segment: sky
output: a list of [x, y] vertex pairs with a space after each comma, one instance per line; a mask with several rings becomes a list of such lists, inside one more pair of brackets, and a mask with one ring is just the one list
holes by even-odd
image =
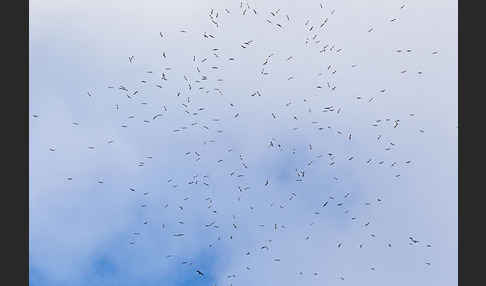
[[330, 1], [188, 1], [127, 1], [31, 0], [29, 4], [29, 142], [29, 285], [340, 285], [457, 285], [457, 173], [458, 169], [457, 66], [457, 1], [334, 0]]

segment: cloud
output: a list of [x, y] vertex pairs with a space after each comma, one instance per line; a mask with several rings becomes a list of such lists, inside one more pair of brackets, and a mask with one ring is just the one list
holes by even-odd
[[[297, 285], [319, 285], [326, 283], [393, 285], [430, 284], [450, 285], [457, 277], [457, 43], [457, 3], [411, 1], [402, 11], [397, 1], [352, 1], [328, 2], [321, 10], [318, 2], [300, 3], [296, 1], [249, 3], [259, 14], [241, 15], [240, 2], [82, 1], [30, 1], [30, 112], [40, 116], [30, 120], [30, 278], [32, 285]], [[311, 41], [310, 25], [319, 26], [326, 17], [330, 19], [317, 44]], [[213, 8], [221, 25], [216, 29], [207, 16]], [[419, 245], [409, 246], [409, 235], [421, 241]], [[284, 25], [283, 30], [266, 22], [266, 18]], [[204, 32], [216, 35], [214, 39], [203, 38]], [[132, 98], [117, 88], [126, 86]], [[246, 49], [241, 43], [252, 40]], [[413, 50], [399, 54], [397, 49]], [[184, 76], [192, 83], [190, 91]], [[169, 80], [160, 79], [163, 71]], [[337, 88], [330, 92], [327, 83]], [[279, 16], [271, 16], [280, 7]], [[319, 52], [328, 43], [325, 54]], [[395, 24], [389, 18], [399, 18]]]

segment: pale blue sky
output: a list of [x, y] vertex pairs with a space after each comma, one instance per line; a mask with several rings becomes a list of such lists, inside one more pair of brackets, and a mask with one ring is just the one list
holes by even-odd
[[[243, 16], [239, 1], [89, 1], [31, 0], [30, 5], [30, 115], [30, 145], [30, 284], [40, 285], [357, 285], [457, 285], [457, 1], [326, 1], [321, 9], [318, 1], [252, 1], [247, 4], [258, 11], [256, 16], [250, 9]], [[130, 99], [117, 87], [121, 85], [138, 92]], [[218, 28], [208, 18], [211, 9], [218, 14]], [[409, 246], [409, 235], [421, 242]], [[297, 176], [296, 169], [305, 171], [304, 178]], [[204, 33], [215, 35], [215, 39], [202, 37]], [[254, 41], [245, 48], [240, 46], [248, 40]], [[188, 183], [197, 175], [198, 184]], [[194, 271], [198, 269], [205, 273], [203, 278]], [[325, 28], [317, 29], [327, 17]], [[189, 91], [184, 76], [192, 83]], [[331, 92], [326, 83], [337, 88]], [[250, 96], [258, 90], [262, 96]], [[322, 111], [332, 105], [334, 111]], [[168, 80], [160, 80], [163, 72]]]

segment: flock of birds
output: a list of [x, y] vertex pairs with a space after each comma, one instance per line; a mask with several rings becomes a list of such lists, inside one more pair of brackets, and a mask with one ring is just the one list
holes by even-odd
[[[184, 82], [173, 96], [174, 105], [163, 104], [157, 112], [150, 114], [127, 114], [126, 121], [120, 123], [119, 128], [129, 130], [135, 120], [142, 117], [144, 125], [156, 128], [156, 123], [162, 124], [172, 111], [186, 117], [180, 126], [172, 129], [172, 133], [193, 138], [190, 132], [203, 132], [203, 142], [194, 142], [194, 149], [181, 154], [183, 162], [189, 158], [194, 165], [203, 161], [208, 165], [184, 183], [197, 189], [194, 193], [211, 192], [211, 196], [206, 197], [203, 204], [207, 211], [208, 222], [200, 227], [200, 232], [213, 231], [217, 238], [206, 247], [215, 249], [220, 241], [234, 240], [243, 224], [236, 215], [218, 211], [218, 192], [231, 193], [234, 200], [250, 213], [256, 214], [258, 210], [251, 199], [258, 200], [262, 193], [271, 198], [270, 188], [279, 178], [264, 175], [267, 170], [251, 164], [246, 160], [247, 154], [239, 153], [236, 148], [229, 147], [221, 152], [221, 158], [205, 157], [203, 148], [207, 148], [223, 134], [225, 121], [220, 118], [201, 120], [201, 116], [211, 110], [211, 106], [194, 106], [195, 97], [212, 96], [218, 101], [223, 101], [231, 113], [232, 120], [245, 120], [245, 112], [230, 100], [232, 91], [224, 89], [224, 67], [252, 54], [248, 50], [257, 45], [257, 41], [244, 39], [239, 44], [242, 53], [225, 57], [224, 49], [212, 48], [205, 57], [191, 57], [193, 70], [181, 75], [173, 74], [171, 67], [165, 67], [160, 71], [148, 70], [135, 88], [127, 84], [111, 85], [107, 88], [121, 97], [120, 102], [114, 103], [114, 110], [118, 113], [124, 113], [123, 104], [134, 105], [141, 94], [148, 95], [163, 91], [177, 77]], [[307, 152], [306, 158], [312, 157], [299, 168], [293, 169], [294, 179], [299, 185], [280, 203], [271, 202], [265, 207], [269, 212], [277, 206], [282, 212], [302, 195], [312, 196], [308, 189], [304, 194], [301, 186], [308, 180], [314, 165], [325, 165], [329, 168], [354, 160], [366, 166], [388, 166], [394, 170], [394, 180], [400, 180], [400, 169], [413, 165], [411, 160], [388, 161], [356, 155], [341, 155], [334, 152], [318, 153], [320, 142], [309, 143], [304, 146], [293, 146], [273, 137], [259, 143], [279, 156], [296, 156], [302, 152]], [[341, 55], [344, 49], [326, 42], [320, 37], [334, 17], [335, 10], [331, 9], [318, 23], [308, 20], [303, 23], [296, 22], [290, 14], [284, 14], [279, 8], [269, 12], [259, 11], [247, 3], [241, 2], [237, 9], [211, 9], [208, 13], [209, 21], [214, 27], [214, 32], [204, 32], [201, 37], [205, 40], [215, 39], [221, 36], [219, 31], [227, 16], [254, 17], [263, 23], [282, 30], [289, 26], [302, 26], [305, 37], [304, 45], [312, 52], [324, 55]], [[345, 144], [356, 139], [356, 135], [320, 123], [317, 118], [306, 123], [306, 115], [299, 115], [291, 109], [292, 101], [281, 102], [282, 109], [269, 111], [267, 117], [268, 122], [281, 122], [279, 126], [293, 133], [300, 127], [288, 128], [289, 124], [298, 123], [310, 126], [317, 132], [324, 133]], [[175, 206], [166, 202], [151, 204], [151, 195], [156, 190], [142, 190], [133, 186], [127, 186], [127, 191], [144, 200], [139, 208], [160, 208], [164, 211], [164, 219], [169, 220], [175, 217], [170, 211], [191, 215], [191, 211], [184, 203], [192, 198], [188, 192], [182, 194], [182, 203]], [[267, 228], [273, 230], [274, 238], [262, 240], [254, 249], [241, 250], [243, 256], [259, 255], [272, 252], [272, 241], [286, 236], [279, 237], [280, 230], [288, 230], [290, 226], [275, 223], [255, 225], [253, 230], [246, 225], [246, 232]], [[351, 210], [346, 208], [346, 203], [352, 196], [353, 190], [340, 194], [331, 195], [319, 204], [319, 210], [308, 212], [313, 216], [325, 215], [326, 209], [335, 208], [349, 215]], [[324, 71], [316, 75], [321, 82], [312, 88], [321, 93], [333, 95], [339, 86], [332, 80], [338, 69], [332, 64], [326, 64]], [[281, 61], [291, 64], [299, 57], [295, 55], [289, 55], [279, 58], [278, 53], [271, 53], [261, 61], [261, 66], [255, 67], [263, 81], [272, 76], [271, 70], [272, 62]], [[155, 226], [169, 239], [183, 239], [188, 236], [183, 232], [184, 220], [173, 222], [179, 231], [171, 231], [168, 222]], [[383, 132], [400, 129], [403, 119], [383, 118], [372, 123], [372, 127], [381, 127]], [[187, 258], [167, 253], [166, 259], [180, 258], [179, 263], [192, 267], [194, 275], [199, 276], [203, 279], [207, 276], [207, 271]], [[134, 247], [143, 242], [144, 230], [153, 221], [149, 217], [141, 222], [140, 230], [130, 233], [129, 246]], [[431, 243], [410, 235], [397, 244], [407, 242], [410, 246], [430, 248]], [[317, 112], [339, 117], [344, 107], [329, 105], [318, 108]], [[281, 101], [278, 96], [264, 92], [264, 87], [248, 91], [248, 98], [272, 97], [276, 101]], [[348, 219], [359, 224], [366, 233], [371, 221], [351, 215]], [[252, 175], [267, 177], [259, 184], [248, 185], [244, 179]], [[357, 97], [370, 103], [387, 92], [387, 88], [377, 88], [377, 93], [369, 98]], [[233, 190], [218, 187], [219, 175], [233, 183]], [[184, 189], [183, 182], [167, 179], [168, 189]], [[393, 152], [396, 142], [383, 143], [383, 152]], [[219, 218], [232, 216], [232, 223], [226, 226], [218, 224]], [[296, 275], [319, 276], [319, 271], [297, 271]], [[237, 276], [245, 272], [227, 274], [230, 285], [235, 284]], [[375, 202], [362, 202], [365, 207], [382, 204], [384, 199], [378, 197]], [[153, 160], [156, 156], [147, 156], [136, 165], [143, 168], [147, 161]], [[165, 50], [160, 56], [163, 65], [171, 58]], [[240, 163], [234, 168], [227, 163], [228, 155]], [[376, 134], [376, 140], [380, 145], [385, 140], [386, 133]], [[128, 57], [127, 64], [136, 66], [137, 58], [133, 55]], [[270, 262], [281, 262], [277, 252], [273, 254]], [[97, 93], [89, 90], [85, 95], [92, 99], [97, 97]], [[210, 174], [200, 175], [216, 166], [223, 171], [214, 171]], [[166, 33], [159, 32], [160, 41], [165, 41], [169, 38]], [[412, 53], [412, 49], [398, 49], [395, 53]], [[385, 247], [392, 248], [395, 243], [383, 241]], [[327, 7], [321, 3], [316, 8], [326, 12]], [[373, 33], [375, 29], [368, 26], [363, 32]], [[242, 267], [241, 271], [252, 271], [250, 265]], [[290, 75], [283, 80], [292, 81], [297, 75]], [[338, 241], [335, 248], [345, 247], [342, 241]], [[307, 106], [307, 115], [313, 115], [311, 106]], [[301, 238], [305, 241], [310, 240], [312, 236], [308, 234]], [[350, 247], [365, 248], [364, 242]], [[344, 275], [337, 273], [337, 280], [345, 280]], [[106, 144], [116, 144], [116, 139], [109, 139]], [[339, 182], [340, 178], [334, 175], [330, 181]], [[375, 233], [368, 233], [371, 239], [378, 239]], [[152, 105], [148, 99], [139, 104]], [[369, 266], [370, 271], [378, 271], [374, 265]], [[52, 146], [48, 151], [57, 152], [56, 147]], [[86, 146], [90, 150], [96, 150], [96, 146]], [[424, 265], [431, 266], [431, 261], [424, 261]], [[40, 120], [41, 116], [35, 113], [34, 118]], [[424, 129], [418, 129], [417, 134], [424, 133]], [[438, 51], [430, 51], [431, 55], [437, 55]], [[354, 63], [350, 69], [359, 69]], [[403, 5], [396, 10], [402, 10], [407, 7]], [[392, 18], [388, 22], [395, 22], [398, 18]], [[186, 29], [177, 32], [191, 33]], [[74, 122], [72, 126], [78, 126], [80, 122]], [[104, 180], [99, 178], [98, 183], [103, 184]], [[423, 71], [414, 71], [420, 76]], [[410, 119], [416, 115], [410, 112]], [[238, 140], [244, 140], [248, 133]], [[284, 117], [293, 123], [282, 120]], [[309, 99], [302, 99], [307, 104]], [[67, 177], [70, 182], [74, 177]], [[401, 70], [402, 74], [409, 71]]]

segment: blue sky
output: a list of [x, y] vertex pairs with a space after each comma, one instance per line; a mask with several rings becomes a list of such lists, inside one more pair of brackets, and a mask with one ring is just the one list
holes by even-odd
[[[357, 285], [456, 285], [457, 273], [457, 1], [325, 1], [322, 9], [319, 1], [251, 1], [240, 6], [240, 1], [39, 1], [30, 1], [30, 246], [30, 285]], [[208, 16], [218, 13], [217, 28]], [[117, 87], [127, 86], [131, 99]], [[410, 246], [410, 235], [421, 242]], [[262, 96], [250, 96], [258, 90]], [[325, 27], [318, 28], [327, 17]]]

